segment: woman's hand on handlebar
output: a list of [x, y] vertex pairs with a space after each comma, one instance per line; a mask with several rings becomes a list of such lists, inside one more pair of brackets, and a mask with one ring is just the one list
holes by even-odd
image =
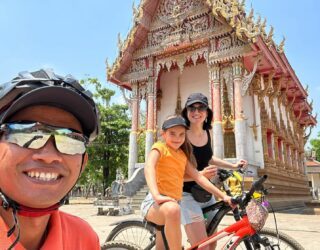
[[206, 167], [201, 171], [199, 172], [208, 179], [210, 179], [217, 175], [218, 167], [214, 165], [210, 165]]
[[236, 163], [234, 164], [234, 168], [245, 169], [246, 169], [246, 167], [248, 163], [246, 160], [242, 159], [240, 160]]

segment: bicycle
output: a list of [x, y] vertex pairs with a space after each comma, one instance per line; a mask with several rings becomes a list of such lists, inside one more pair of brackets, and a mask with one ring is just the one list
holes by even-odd
[[[240, 203], [241, 212], [237, 209], [233, 210], [233, 216], [237, 222], [223, 230], [230, 230], [230, 228], [237, 229], [246, 228], [251, 232], [245, 239], [243, 234], [242, 237], [245, 249], [261, 249], [261, 247], [265, 247], [265, 249], [281, 249], [280, 247], [286, 246], [290, 249], [304, 249], [301, 245], [289, 236], [281, 232], [271, 229], [251, 230], [250, 222], [249, 222], [245, 213], [245, 209], [249, 203], [252, 195], [259, 185], [262, 193], [263, 193], [259, 199], [262, 200], [267, 192], [266, 190], [262, 188], [262, 178], [259, 178], [258, 184], [254, 184], [249, 192], [238, 198], [235, 202]], [[143, 249], [152, 249], [155, 245], [155, 235], [156, 229], [154, 224], [140, 220], [132, 220], [126, 221], [118, 222], [107, 238], [106, 242], [120, 239], [125, 241], [129, 241], [133, 242]], [[221, 230], [217, 233], [213, 234], [224, 216], [231, 211], [231, 208], [221, 201], [202, 209], [204, 214], [205, 214], [211, 211], [217, 211], [215, 215], [207, 222], [207, 232], [209, 237], [204, 240], [205, 242], [215, 240], [222, 236]], [[225, 180], [232, 176], [239, 178], [237, 173], [242, 171], [219, 170], [219, 179], [222, 181], [224, 190], [230, 195], [230, 191], [225, 182]], [[189, 249], [197, 249], [198, 245]]]

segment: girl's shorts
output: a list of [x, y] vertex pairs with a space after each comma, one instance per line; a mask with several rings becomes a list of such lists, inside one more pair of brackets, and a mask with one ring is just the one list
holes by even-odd
[[[145, 218], [148, 212], [148, 211], [152, 205], [157, 206], [155, 207], [160, 206], [156, 204], [150, 192], [149, 192], [141, 204], [140, 209], [142, 217]], [[181, 203], [182, 202], [178, 201], [178, 204], [181, 205]]]
[[149, 192], [141, 204], [140, 209], [142, 217], [145, 218], [148, 212], [148, 211], [150, 208], [155, 202], [150, 192]]
[[183, 225], [186, 225], [191, 223], [203, 221], [204, 217], [202, 212], [202, 208], [213, 204], [217, 202], [213, 196], [212, 197], [210, 201], [202, 203], [195, 201], [191, 193], [185, 192], [183, 192], [183, 194], [182, 199], [180, 204], [181, 206], [181, 221]]

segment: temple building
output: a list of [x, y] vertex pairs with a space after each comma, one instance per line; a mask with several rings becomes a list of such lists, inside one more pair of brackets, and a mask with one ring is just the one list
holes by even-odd
[[[284, 52], [284, 40], [278, 46], [273, 39], [273, 26], [266, 33], [266, 21], [254, 16], [254, 11], [246, 12], [244, 3], [237, 0], [141, 0], [139, 7], [133, 7], [133, 25], [124, 41], [118, 40], [119, 53], [113, 64], [107, 67], [107, 79], [122, 88], [124, 93], [130, 93], [128, 100], [132, 116], [132, 125], [130, 137], [128, 175], [132, 176], [135, 170], [144, 165], [138, 162], [138, 135], [145, 133], [145, 156], [149, 152], [152, 145], [158, 138], [158, 131], [165, 118], [170, 115], [181, 111], [188, 95], [195, 92], [200, 92], [208, 96], [214, 114], [212, 143], [215, 156], [234, 162], [238, 159], [247, 159], [253, 178], [265, 174], [269, 175], [267, 185], [276, 187], [271, 191], [271, 199], [279, 206], [296, 206], [311, 198], [305, 168], [304, 146], [311, 128], [316, 125], [316, 119], [312, 114], [312, 104], [307, 101], [308, 95], [291, 66]], [[141, 122], [141, 112], [144, 112], [145, 122]], [[140, 108], [145, 105], [144, 111]]]

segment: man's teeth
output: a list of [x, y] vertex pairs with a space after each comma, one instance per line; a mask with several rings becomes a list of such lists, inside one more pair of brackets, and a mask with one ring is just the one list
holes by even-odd
[[27, 175], [32, 178], [34, 178], [45, 181], [49, 181], [56, 180], [58, 178], [58, 174], [56, 173], [50, 173], [46, 172], [48, 173], [40, 172], [42, 173], [38, 172], [27, 172]]

